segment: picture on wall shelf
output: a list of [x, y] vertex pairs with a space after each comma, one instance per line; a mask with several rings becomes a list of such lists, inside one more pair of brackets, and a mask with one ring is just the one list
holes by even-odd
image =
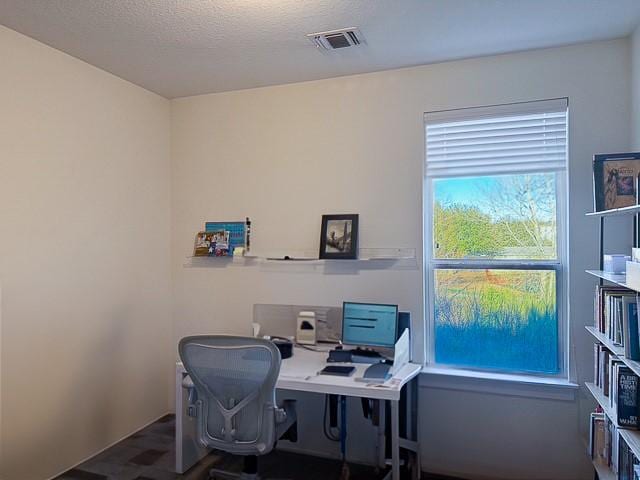
[[220, 230], [218, 231], [202, 231], [197, 234], [194, 247], [194, 256], [198, 257], [203, 256], [210, 256], [221, 257], [229, 255], [229, 231]]
[[248, 223], [244, 221], [228, 222], [209, 221], [205, 223], [205, 232], [216, 232], [223, 231], [228, 232], [228, 256], [233, 256], [235, 248], [244, 248], [248, 251], [249, 230], [250, 222]]
[[599, 154], [594, 156], [593, 163], [594, 197], [595, 211], [601, 211], [635, 205], [637, 204], [636, 194], [638, 178], [640, 174], [640, 153], [618, 153], [616, 154]]
[[335, 215], [322, 215], [322, 222], [319, 259], [357, 259], [358, 230], [358, 214], [337, 214]]

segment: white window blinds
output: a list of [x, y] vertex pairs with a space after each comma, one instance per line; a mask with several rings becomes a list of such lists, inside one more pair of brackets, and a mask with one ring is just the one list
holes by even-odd
[[567, 161], [567, 99], [559, 99], [489, 107], [473, 108], [425, 114], [426, 136], [426, 176], [433, 177], [475, 176], [508, 173], [554, 171], [565, 170]]

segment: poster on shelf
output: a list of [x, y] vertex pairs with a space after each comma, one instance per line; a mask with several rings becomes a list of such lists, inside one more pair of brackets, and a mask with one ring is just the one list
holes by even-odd
[[228, 255], [233, 256], [234, 249], [238, 247], [245, 248], [246, 234], [246, 221], [239, 221], [237, 222], [205, 222], [205, 232], [225, 231], [229, 233], [228, 244]]
[[602, 211], [636, 205], [637, 201], [636, 196], [640, 171], [640, 152], [632, 153], [600, 154], [594, 155], [593, 164], [594, 202], [595, 211]]

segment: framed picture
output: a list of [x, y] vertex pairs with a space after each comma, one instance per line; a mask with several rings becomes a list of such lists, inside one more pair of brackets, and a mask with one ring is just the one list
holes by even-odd
[[214, 256], [216, 257], [229, 256], [229, 231], [220, 230], [218, 231], [205, 231], [199, 232], [196, 236], [194, 248], [194, 256]]
[[357, 259], [358, 231], [358, 214], [340, 214], [338, 215], [322, 215], [322, 222], [319, 259]]
[[594, 156], [593, 165], [594, 191], [594, 205], [595, 211], [600, 211], [636, 205], [637, 184], [640, 173], [640, 153], [620, 153], [616, 154], [599, 154]]

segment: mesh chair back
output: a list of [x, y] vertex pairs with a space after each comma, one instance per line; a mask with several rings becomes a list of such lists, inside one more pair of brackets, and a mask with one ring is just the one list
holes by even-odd
[[190, 336], [182, 339], [179, 344], [179, 354], [186, 370], [194, 383], [198, 397], [196, 403], [199, 437], [203, 445], [241, 455], [263, 455], [272, 449], [276, 439], [275, 414], [275, 386], [279, 373], [281, 360], [279, 351], [272, 342], [259, 338], [224, 336]]

